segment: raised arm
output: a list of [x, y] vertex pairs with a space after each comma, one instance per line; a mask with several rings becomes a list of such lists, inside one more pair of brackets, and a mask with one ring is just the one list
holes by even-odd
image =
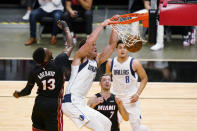
[[70, 57], [70, 55], [74, 47], [72, 36], [70, 32], [70, 30], [66, 22], [61, 20], [62, 21], [58, 20], [57, 25], [59, 28], [63, 30], [66, 36], [66, 40], [65, 47], [63, 51], [63, 52], [67, 54], [68, 57]]
[[[97, 57], [98, 66], [99, 66], [107, 60], [112, 54], [114, 50], [114, 49], [116, 46], [118, 38], [118, 36], [115, 30], [112, 28], [112, 30], [109, 43], [104, 49]], [[120, 16], [119, 15], [115, 15], [111, 18], [113, 18], [113, 22], [112, 20], [111, 23], [116, 22], [116, 20], [118, 20]]]
[[144, 89], [147, 83], [148, 79], [147, 75], [143, 67], [139, 61], [138, 60], [134, 60], [133, 63], [133, 65], [132, 65], [135, 72], [137, 72], [137, 73], [141, 80], [140, 85], [137, 92], [135, 92], [137, 93], [133, 95], [131, 99], [131, 103], [136, 102]]
[[99, 66], [103, 63], [111, 56], [113, 52], [115, 47], [116, 47], [118, 36], [116, 32], [112, 29], [112, 30], [109, 43], [99, 55], [98, 54], [97, 61]]
[[82, 7], [86, 10], [90, 10], [91, 9], [93, 0], [79, 0], [80, 3]]

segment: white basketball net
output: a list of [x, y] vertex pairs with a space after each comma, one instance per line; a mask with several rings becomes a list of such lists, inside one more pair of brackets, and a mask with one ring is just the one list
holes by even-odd
[[[136, 21], [138, 22], [134, 22], [129, 24], [112, 24], [111, 26], [117, 33], [119, 37], [123, 42], [123, 43], [128, 44], [130, 44], [127, 46], [132, 46], [134, 44], [138, 41], [143, 40], [140, 38], [139, 27], [139, 21]], [[133, 18], [130, 17], [124, 18], [120, 17], [118, 21], [123, 21], [128, 20]], [[132, 36], [134, 37], [131, 37]]]

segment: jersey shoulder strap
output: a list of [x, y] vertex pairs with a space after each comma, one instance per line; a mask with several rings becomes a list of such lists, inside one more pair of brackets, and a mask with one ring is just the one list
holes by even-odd
[[133, 62], [134, 58], [131, 58], [130, 63], [130, 69], [131, 73], [135, 79], [135, 72], [132, 67]]
[[114, 62], [114, 57], [111, 62], [111, 66], [110, 71], [111, 73], [113, 68]]
[[111, 93], [111, 96], [109, 96], [113, 99], [115, 99], [115, 94]]

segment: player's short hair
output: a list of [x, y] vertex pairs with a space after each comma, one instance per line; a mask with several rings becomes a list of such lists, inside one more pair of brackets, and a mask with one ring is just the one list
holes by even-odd
[[81, 48], [86, 42], [87, 38], [83, 38], [80, 42], [79, 44], [79, 48]]
[[44, 48], [40, 47], [38, 48], [33, 52], [33, 56], [32, 56], [34, 61], [39, 64], [42, 64], [44, 62], [45, 56], [45, 52]]
[[99, 82], [101, 82], [102, 77], [105, 76], [109, 76], [111, 80], [111, 76], [110, 75], [105, 73], [104, 75], [103, 73], [99, 79]]
[[118, 40], [116, 47], [117, 48], [119, 44], [124, 44], [122, 40]]

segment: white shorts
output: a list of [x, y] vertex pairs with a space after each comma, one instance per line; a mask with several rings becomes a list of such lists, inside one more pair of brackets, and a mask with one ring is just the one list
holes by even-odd
[[94, 125], [101, 125], [105, 126], [107, 124], [111, 126], [111, 121], [105, 116], [99, 112], [91, 108], [85, 104], [85, 99], [79, 98], [81, 97], [77, 97], [73, 95], [71, 97], [71, 102], [66, 102], [62, 104], [62, 109], [63, 113], [67, 116], [75, 123], [78, 128], [80, 128], [86, 124], [91, 121], [92, 122], [96, 124]]

